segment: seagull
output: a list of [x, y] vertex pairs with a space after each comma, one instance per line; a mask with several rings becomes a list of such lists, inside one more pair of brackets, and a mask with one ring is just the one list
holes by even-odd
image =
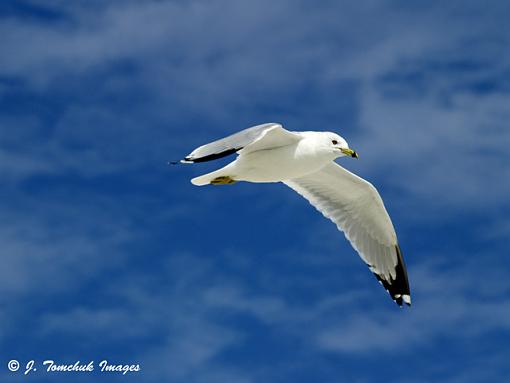
[[254, 126], [219, 140], [198, 147], [183, 159], [172, 163], [199, 163], [213, 160], [237, 153], [236, 159], [218, 170], [202, 175], [191, 180], [194, 185], [227, 185], [242, 181], [260, 183], [282, 182], [304, 198], [342, 231], [363, 260], [394, 301], [400, 306], [404, 303], [411, 306], [411, 299], [407, 273], [402, 254], [392, 222], [376, 189], [372, 184], [338, 165], [334, 160], [340, 157], [358, 158], [357, 153], [349, 147], [345, 139], [333, 132], [295, 132], [284, 129], [282, 125], [277, 123], [267, 123]]

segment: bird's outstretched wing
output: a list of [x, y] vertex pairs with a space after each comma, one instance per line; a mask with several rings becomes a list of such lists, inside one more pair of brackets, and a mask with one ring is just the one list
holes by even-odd
[[332, 161], [318, 172], [302, 177], [283, 182], [305, 198], [325, 216], [336, 224], [339, 230], [343, 231], [353, 246], [391, 296], [394, 301], [401, 306], [403, 302], [411, 305], [410, 291], [406, 269], [393, 225], [378, 192], [373, 185], [343, 168]]
[[267, 123], [249, 128], [229, 136], [199, 147], [194, 150], [180, 162], [185, 163], [193, 163], [209, 161], [224, 157], [242, 150], [245, 153], [250, 151], [261, 150], [265, 148], [289, 145], [294, 143], [302, 137], [299, 134], [287, 131], [280, 124], [274, 123]]

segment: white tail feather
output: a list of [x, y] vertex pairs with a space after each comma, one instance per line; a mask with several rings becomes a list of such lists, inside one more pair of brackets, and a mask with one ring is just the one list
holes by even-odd
[[210, 173], [192, 179], [191, 182], [193, 185], [200, 186], [208, 185], [213, 178], [210, 178], [209, 175]]
[[193, 178], [191, 181], [192, 184], [198, 186], [202, 186], [210, 184], [212, 180], [218, 177], [231, 177], [235, 172], [234, 168], [235, 161], [234, 161], [219, 169], [215, 171]]

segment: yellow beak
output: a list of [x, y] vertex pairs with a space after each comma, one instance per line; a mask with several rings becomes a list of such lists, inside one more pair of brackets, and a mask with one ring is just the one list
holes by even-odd
[[348, 156], [355, 158], [359, 158], [358, 157], [357, 153], [353, 150], [349, 148], [340, 148], [341, 152]]

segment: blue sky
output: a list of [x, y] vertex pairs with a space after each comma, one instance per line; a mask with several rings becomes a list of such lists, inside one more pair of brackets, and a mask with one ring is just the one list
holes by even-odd
[[[510, 286], [509, 271], [510, 119], [510, 7], [506, 1], [364, 1], [95, 1], [3, 1], [0, 6], [0, 234], [2, 265], [0, 272], [0, 381], [8, 382], [90, 381], [90, 375], [9, 372], [6, 362], [53, 359], [61, 363], [107, 359], [113, 363], [139, 363], [143, 371], [133, 375], [93, 375], [98, 381], [175, 382], [427, 382], [453, 383], [501, 381], [510, 374]], [[250, 126], [275, 121], [292, 130], [330, 130], [341, 134], [360, 155], [360, 160], [341, 159], [341, 164], [376, 184], [394, 221], [407, 264], [413, 297], [411, 309], [398, 309], [336, 228], [284, 185], [237, 184], [230, 187], [193, 187], [188, 179], [219, 167], [223, 162], [168, 168], [165, 161], [180, 158], [197, 146]]]

